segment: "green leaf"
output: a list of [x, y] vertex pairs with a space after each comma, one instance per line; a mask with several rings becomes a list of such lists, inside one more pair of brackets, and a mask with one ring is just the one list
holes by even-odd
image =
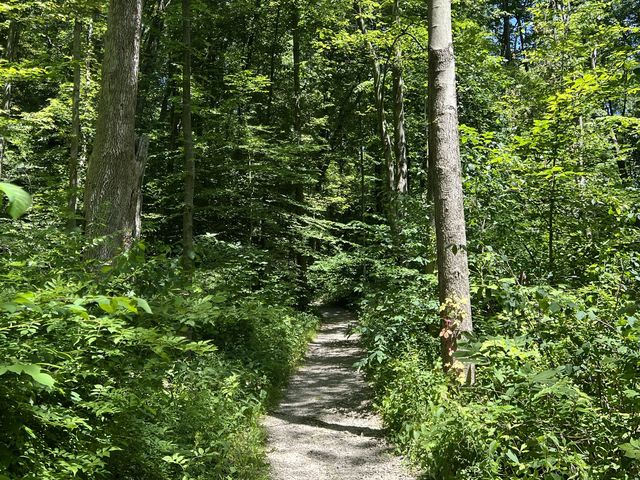
[[531, 378], [531, 382], [536, 383], [549, 384], [553, 384], [557, 382], [556, 371], [554, 370], [546, 370], [535, 375]]
[[115, 313], [115, 309], [111, 301], [112, 300], [106, 299], [102, 300], [98, 300], [98, 306], [104, 311], [109, 314]]
[[42, 372], [40, 367], [32, 364], [23, 365], [23, 372], [28, 375], [35, 381], [40, 384], [46, 386], [51, 387], [55, 384], [55, 380], [51, 376], [46, 373]]
[[40, 366], [32, 364], [27, 364], [15, 363], [17, 364], [0, 366], [0, 375], [2, 375], [8, 371], [18, 374], [24, 373], [30, 376], [35, 382], [48, 387], [53, 387], [55, 384], [55, 380], [48, 374], [42, 371]]
[[551, 302], [549, 306], [549, 310], [553, 313], [558, 313], [561, 309], [560, 305], [556, 302]]
[[0, 190], [7, 196], [9, 203], [7, 211], [12, 218], [16, 219], [21, 216], [31, 207], [32, 199], [28, 193], [21, 188], [15, 185], [7, 183], [0, 183]]
[[38, 373], [33, 373], [29, 374], [32, 378], [33, 380], [42, 385], [49, 387], [53, 387], [55, 384], [55, 380], [49, 374], [42, 372], [36, 372]]
[[520, 462], [518, 458], [514, 452], [510, 450], [508, 450], [506, 454], [509, 459], [516, 464], [519, 464]]
[[628, 443], [620, 445], [620, 447], [624, 452], [625, 457], [640, 460], [640, 440], [632, 440]]
[[148, 314], [152, 314], [152, 311], [147, 301], [141, 298], [137, 298], [137, 305]]

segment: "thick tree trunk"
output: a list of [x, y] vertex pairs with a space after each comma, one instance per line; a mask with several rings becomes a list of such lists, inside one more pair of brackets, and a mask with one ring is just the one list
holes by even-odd
[[[407, 149], [405, 127], [404, 96], [404, 82], [402, 74], [402, 51], [398, 41], [396, 41], [395, 54], [395, 60], [392, 67], [393, 86], [394, 106], [393, 110], [394, 116], [394, 141], [395, 159], [397, 168], [396, 177], [396, 190], [399, 195], [408, 193], [408, 170]], [[400, 11], [399, 0], [394, 0], [394, 13], [396, 25], [400, 25]]]
[[473, 381], [474, 372], [472, 367], [459, 364], [453, 357], [460, 334], [472, 331], [469, 278], [463, 196], [461, 163], [459, 145], [455, 69], [451, 22], [451, 0], [431, 0], [429, 6], [429, 141], [430, 171], [432, 178], [435, 209], [439, 289], [443, 327], [441, 332], [443, 365], [446, 370], [453, 370], [457, 373], [464, 374], [468, 383]]
[[79, 18], [76, 18], [74, 25], [73, 44], [72, 51], [73, 73], [72, 114], [72, 128], [70, 142], [70, 155], [68, 169], [68, 188], [67, 211], [68, 216], [67, 223], [67, 228], [72, 231], [76, 226], [76, 218], [78, 202], [78, 178], [81, 136], [80, 119], [80, 94], [82, 75], [81, 69], [82, 53], [81, 48], [82, 24]]
[[85, 200], [87, 228], [87, 236], [93, 240], [106, 236], [87, 252], [89, 257], [107, 260], [131, 246], [137, 235], [136, 220], [140, 181], [144, 166], [137, 162], [136, 151], [135, 118], [137, 88], [138, 84], [142, 0], [110, 0], [107, 31], [105, 35], [104, 48], [105, 53], [102, 68], [102, 85], [93, 151], [88, 167]]
[[193, 225], [195, 169], [195, 163], [192, 130], [191, 80], [191, 7], [190, 0], [182, 0], [184, 45], [183, 84], [182, 98], [184, 149], [184, 201], [183, 224], [183, 263], [186, 268], [191, 268], [194, 254]]

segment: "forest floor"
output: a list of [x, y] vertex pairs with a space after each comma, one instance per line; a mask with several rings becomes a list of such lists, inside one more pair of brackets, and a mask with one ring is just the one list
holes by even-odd
[[350, 327], [356, 318], [346, 310], [335, 308], [323, 308], [323, 324], [315, 340], [311, 344], [302, 368], [292, 377], [279, 406], [265, 420], [268, 436], [268, 455], [273, 480], [364, 480], [410, 480], [416, 478], [406, 470], [398, 457], [393, 456], [388, 445], [384, 441], [380, 419], [370, 411], [371, 393], [362, 376], [352, 365], [361, 358], [356, 336], [349, 336]]

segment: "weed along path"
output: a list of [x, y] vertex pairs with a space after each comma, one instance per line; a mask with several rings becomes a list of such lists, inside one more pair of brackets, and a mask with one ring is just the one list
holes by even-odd
[[355, 317], [344, 309], [327, 308], [322, 311], [323, 325], [315, 341], [311, 343], [304, 365], [292, 378], [280, 405], [265, 421], [268, 434], [268, 454], [273, 480], [409, 480], [415, 478], [406, 471], [399, 459], [393, 456], [382, 438], [381, 421], [369, 411], [370, 392], [362, 376], [352, 366], [360, 358], [356, 338], [348, 338], [349, 327]]

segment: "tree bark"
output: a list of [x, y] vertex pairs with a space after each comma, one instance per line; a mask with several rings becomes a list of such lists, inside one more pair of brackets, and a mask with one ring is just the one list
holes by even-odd
[[463, 376], [468, 383], [474, 382], [473, 366], [461, 364], [452, 357], [457, 347], [457, 340], [462, 333], [472, 331], [469, 278], [462, 182], [462, 174], [459, 143], [455, 67], [451, 22], [451, 0], [430, 0], [429, 7], [429, 163], [432, 178], [435, 209], [439, 289], [443, 327], [441, 332], [443, 367]]
[[144, 123], [149, 116], [145, 115], [147, 108], [149, 94], [152, 83], [152, 77], [157, 70], [158, 56], [158, 51], [165, 26], [165, 12], [171, 0], [156, 0], [151, 18], [148, 22], [148, 27], [141, 37], [140, 70], [140, 76], [136, 109], [137, 127], [146, 130]]
[[509, 7], [509, 0], [503, 0], [503, 12], [502, 19], [503, 23], [502, 42], [502, 54], [506, 61], [510, 63], [513, 59], [511, 44], [511, 15], [508, 11]]
[[184, 47], [183, 82], [182, 96], [184, 151], [184, 200], [183, 223], [183, 265], [188, 269], [192, 267], [192, 260], [194, 256], [193, 223], [195, 176], [195, 164], [192, 129], [191, 77], [191, 7], [190, 0], [182, 0]]
[[267, 105], [267, 119], [269, 122], [272, 118], [272, 109], [275, 90], [275, 73], [277, 49], [279, 38], [281, 11], [281, 5], [278, 3], [276, 14], [273, 36], [271, 46], [269, 68], [269, 85]]
[[367, 31], [361, 7], [357, 4], [357, 10], [358, 14], [357, 19], [358, 26], [362, 34], [365, 38], [365, 42], [371, 61], [374, 80], [374, 97], [377, 113], [377, 122], [378, 132], [381, 139], [386, 170], [386, 190], [388, 198], [385, 203], [388, 220], [392, 231], [392, 236], [395, 237], [396, 227], [395, 195], [396, 187], [395, 174], [396, 168], [393, 156], [393, 147], [386, 119], [384, 96], [384, 86], [381, 66], [374, 48], [372, 44], [366, 37]]
[[[12, 20], [9, 25], [9, 30], [6, 43], [6, 59], [9, 63], [17, 61], [17, 51], [21, 30], [21, 25], [14, 20]], [[8, 112], [11, 108], [12, 96], [12, 91], [13, 85], [10, 79], [4, 84], [3, 109]]]
[[[392, 67], [394, 106], [394, 140], [395, 158], [397, 170], [396, 175], [396, 192], [401, 195], [408, 193], [408, 172], [407, 149], [405, 127], [404, 94], [404, 82], [402, 74], [402, 51], [398, 41], [396, 41], [395, 54], [395, 60]], [[400, 25], [400, 9], [399, 0], [394, 0], [394, 11], [395, 21], [398, 26]]]
[[139, 173], [138, 177], [137, 194], [138, 194], [136, 203], [134, 229], [134, 238], [139, 238], [142, 233], [142, 216], [143, 194], [142, 190], [144, 178], [145, 169], [148, 156], [149, 144], [149, 137], [145, 134], [143, 134], [137, 138], [136, 145], [136, 163]]
[[[556, 282], [555, 268], [555, 223], [556, 201], [556, 185], [557, 185], [555, 172], [551, 178], [549, 193], [548, 227], [548, 267], [550, 278], [550, 283], [553, 284]], [[556, 158], [557, 156], [557, 152], [553, 151], [552, 170], [556, 167], [557, 162]]]
[[136, 98], [138, 85], [142, 0], [110, 0], [104, 46], [105, 53], [102, 68], [102, 82], [93, 152], [88, 166], [85, 196], [87, 235], [92, 240], [100, 239], [87, 251], [87, 256], [106, 261], [131, 246], [139, 233], [136, 228], [136, 215], [139, 198], [139, 189], [143, 166], [137, 161], [135, 127]]
[[78, 202], [78, 176], [81, 138], [80, 117], [80, 93], [82, 76], [81, 71], [82, 53], [81, 48], [82, 24], [79, 18], [76, 18], [74, 23], [73, 44], [72, 51], [73, 73], [72, 114], [72, 127], [70, 143], [70, 155], [68, 169], [68, 191], [67, 212], [68, 216], [67, 223], [67, 230], [73, 230], [76, 226], [76, 218]]
[[[5, 56], [7, 62], [11, 63], [17, 61], [17, 50], [20, 37], [21, 27], [15, 20], [12, 20], [9, 25], [9, 29], [6, 43]], [[2, 109], [5, 115], [9, 118], [11, 117], [12, 89], [13, 85], [10, 79], [3, 86]], [[3, 135], [0, 135], [0, 180], [3, 175], [3, 168], [6, 149], [6, 141]]]
[[[293, 43], [293, 126], [295, 142], [299, 146], [301, 142], [302, 128], [301, 93], [301, 39], [300, 16], [300, 5], [298, 0], [294, 0], [293, 5], [292, 37]], [[303, 250], [296, 252], [296, 261], [299, 271], [300, 282], [303, 292], [301, 296], [299, 306], [305, 308], [309, 302], [306, 297], [307, 283], [307, 275], [308, 265], [307, 258]], [[305, 200], [304, 185], [300, 182], [296, 182], [294, 186], [294, 194], [295, 200], [298, 206], [297, 209], [300, 215], [304, 214], [304, 209], [303, 205]]]
[[292, 39], [293, 43], [293, 116], [293, 128], [296, 141], [299, 143], [301, 131], [301, 87], [300, 70], [301, 66], [300, 27], [300, 9], [298, 1], [294, 0], [293, 5]]

